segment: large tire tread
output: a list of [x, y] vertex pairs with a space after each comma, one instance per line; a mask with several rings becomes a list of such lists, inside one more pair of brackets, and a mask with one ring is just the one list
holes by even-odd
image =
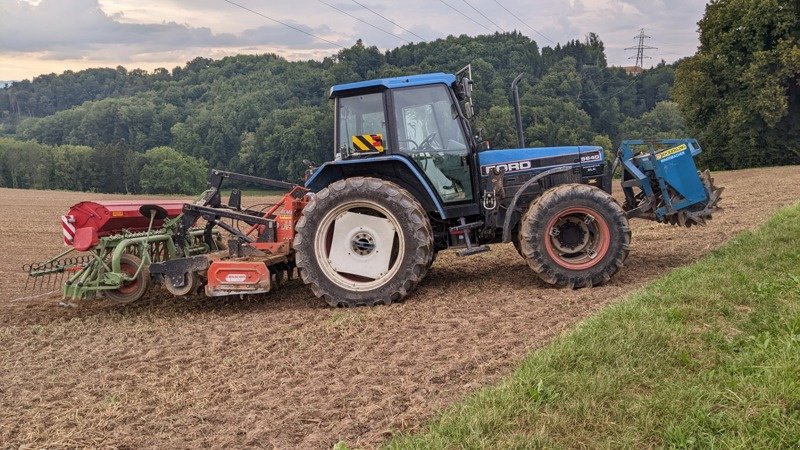
[[[552, 188], [543, 194], [531, 204], [521, 220], [518, 238], [520, 244], [519, 251], [530, 267], [545, 283], [573, 289], [603, 285], [623, 266], [630, 250], [631, 232], [625, 212], [611, 196], [601, 189], [583, 184], [568, 184]], [[565, 207], [576, 204], [590, 207], [601, 211], [611, 230], [610, 247], [603, 260], [598, 265], [583, 271], [570, 270], [561, 266], [550, 257], [544, 249], [542, 236], [549, 218]]]
[[[410, 293], [425, 276], [433, 259], [434, 242], [432, 229], [426, 212], [411, 194], [396, 184], [385, 180], [367, 177], [354, 177], [335, 182], [312, 196], [296, 226], [296, 233], [294, 241], [296, 264], [303, 282], [309, 286], [315, 296], [322, 299], [331, 306], [345, 307], [387, 305], [400, 301]], [[375, 290], [365, 292], [347, 291], [337, 286], [326, 278], [315, 259], [314, 238], [317, 223], [325, 213], [347, 199], [353, 194], [382, 198], [384, 206], [397, 207], [403, 216], [398, 218], [402, 224], [408, 224], [411, 236], [407, 244], [406, 253], [411, 255], [411, 263], [400, 267], [399, 271], [389, 283]], [[413, 245], [408, 249], [408, 243]]]

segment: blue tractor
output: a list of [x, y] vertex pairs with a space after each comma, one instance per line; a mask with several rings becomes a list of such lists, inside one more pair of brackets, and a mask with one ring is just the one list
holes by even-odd
[[[336, 306], [388, 304], [403, 299], [423, 279], [439, 251], [455, 248], [462, 258], [489, 250], [488, 243], [513, 243], [532, 271], [548, 284], [572, 288], [598, 286], [608, 281], [624, 264], [632, 237], [627, 219], [635, 217], [686, 226], [705, 223], [716, 208], [721, 190], [716, 188], [708, 172], [699, 174], [692, 159], [701, 151], [696, 141], [689, 139], [661, 141], [625, 141], [615, 161], [608, 161], [601, 146], [526, 148], [522, 132], [516, 82], [512, 83], [520, 149], [493, 149], [477, 135], [469, 120], [473, 117], [471, 68], [467, 66], [455, 75], [439, 73], [372, 80], [334, 86], [329, 93], [335, 104], [334, 160], [310, 169], [305, 186], [313, 193], [297, 225], [294, 245], [296, 262], [304, 282], [310, 286], [315, 295]], [[621, 165], [625, 202], [621, 205], [611, 197], [612, 173]]]

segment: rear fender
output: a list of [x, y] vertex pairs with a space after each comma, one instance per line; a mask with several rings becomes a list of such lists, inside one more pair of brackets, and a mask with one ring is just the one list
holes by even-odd
[[365, 159], [339, 160], [326, 163], [319, 167], [305, 183], [306, 188], [313, 192], [317, 192], [335, 182], [343, 179], [362, 176], [378, 178], [393, 182], [405, 189], [418, 201], [426, 211], [438, 213], [440, 217], [445, 217], [445, 212], [441, 202], [428, 181], [412, 161], [399, 155], [389, 155]]

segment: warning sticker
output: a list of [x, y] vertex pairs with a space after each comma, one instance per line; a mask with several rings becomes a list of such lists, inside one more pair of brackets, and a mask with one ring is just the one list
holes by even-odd
[[353, 146], [356, 150], [364, 152], [384, 152], [383, 138], [382, 134], [365, 134], [363, 135], [353, 135], [352, 140]]
[[659, 160], [674, 155], [683, 151], [687, 149], [687, 147], [684, 143], [680, 145], [663, 151], [656, 154], [656, 158]]

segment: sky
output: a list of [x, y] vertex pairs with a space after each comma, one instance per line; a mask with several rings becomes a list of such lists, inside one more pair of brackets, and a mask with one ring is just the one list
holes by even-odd
[[[46, 73], [58, 73], [92, 67], [173, 68], [198, 56], [216, 58], [243, 53], [277, 53], [291, 60], [320, 59], [352, 45], [361, 37], [365, 44], [387, 49], [405, 44], [463, 34], [475, 35], [498, 31], [517, 30], [537, 41], [541, 48], [574, 39], [584, 39], [589, 32], [596, 32], [605, 44], [609, 62], [613, 65], [632, 65], [635, 52], [624, 49], [638, 44], [634, 38], [642, 27], [651, 38], [645, 43], [659, 49], [646, 52], [652, 59], [645, 62], [646, 67], [663, 59], [669, 62], [694, 54], [698, 44], [697, 23], [704, 13], [705, 1], [699, 0], [290, 0], [0, 0], [0, 81], [19, 80]], [[274, 22], [264, 16], [283, 22], [293, 28]]]

